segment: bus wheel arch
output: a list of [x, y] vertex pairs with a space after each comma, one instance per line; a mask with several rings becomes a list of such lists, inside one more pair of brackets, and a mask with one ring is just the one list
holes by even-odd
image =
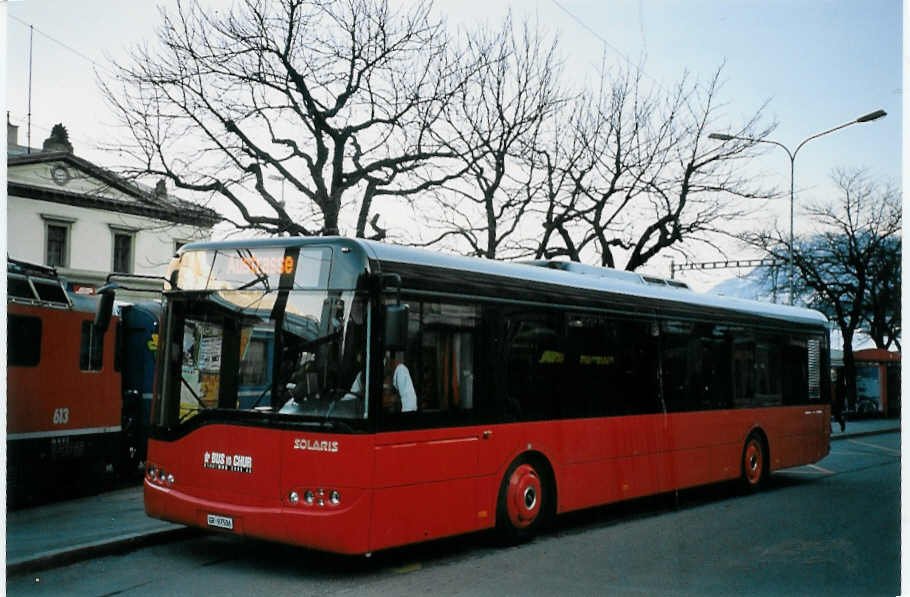
[[748, 492], [758, 491], [768, 479], [771, 463], [769, 445], [767, 436], [760, 427], [755, 427], [750, 432], [744, 442], [741, 461], [741, 476], [740, 481], [743, 488]]
[[540, 452], [530, 451], [518, 455], [507, 468], [500, 484], [496, 504], [496, 529], [501, 538], [508, 543], [516, 543], [530, 539], [551, 523], [555, 516], [557, 505], [557, 494], [554, 470], [548, 459]]

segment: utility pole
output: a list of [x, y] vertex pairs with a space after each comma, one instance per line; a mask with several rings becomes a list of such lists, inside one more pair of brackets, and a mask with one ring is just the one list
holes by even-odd
[[27, 149], [27, 154], [30, 154], [31, 148], [31, 110], [32, 88], [32, 65], [33, 43], [33, 34], [34, 28], [32, 24], [28, 27], [30, 32], [29, 39], [29, 59], [28, 82], [27, 115], [27, 139], [26, 143]]

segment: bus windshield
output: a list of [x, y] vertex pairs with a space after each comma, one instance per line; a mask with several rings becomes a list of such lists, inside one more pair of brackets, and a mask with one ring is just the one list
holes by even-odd
[[351, 291], [283, 289], [277, 282], [273, 285], [266, 283], [256, 288], [168, 293], [165, 328], [166, 339], [161, 390], [153, 418], [157, 426], [174, 427], [192, 420], [204, 413], [235, 411], [267, 412], [289, 417], [300, 416], [323, 420], [364, 418], [363, 382], [366, 340], [366, 299]]

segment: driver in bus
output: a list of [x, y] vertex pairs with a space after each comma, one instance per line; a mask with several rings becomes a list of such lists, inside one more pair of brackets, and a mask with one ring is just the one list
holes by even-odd
[[[395, 354], [389, 351], [384, 361], [384, 373], [382, 399], [382, 408], [388, 412], [409, 412], [417, 410], [417, 397], [409, 371], [406, 365], [395, 358]], [[359, 371], [345, 399], [351, 399], [363, 395], [362, 373]]]
[[[383, 396], [382, 403], [383, 409], [388, 412], [411, 412], [417, 410], [417, 398], [413, 383], [407, 366], [397, 359], [393, 353], [389, 352], [384, 360]], [[358, 372], [349, 391], [341, 400], [345, 401], [365, 397], [362, 374], [363, 348], [357, 350], [356, 361]], [[363, 327], [365, 314], [363, 302], [355, 301], [352, 306], [350, 316], [351, 324]]]

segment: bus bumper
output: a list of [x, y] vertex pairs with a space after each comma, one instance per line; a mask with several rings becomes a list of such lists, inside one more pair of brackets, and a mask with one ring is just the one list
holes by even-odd
[[[151, 517], [205, 529], [275, 541], [336, 553], [354, 555], [368, 553], [369, 513], [369, 494], [361, 490], [342, 490], [342, 503], [337, 506], [306, 505], [302, 499], [296, 504], [291, 504], [287, 499], [269, 504], [242, 503], [241, 496], [234, 495], [226, 496], [224, 501], [195, 495], [176, 487], [159, 485], [146, 478], [144, 482], [144, 501], [146, 514]], [[345, 502], [345, 495], [352, 497]]]

